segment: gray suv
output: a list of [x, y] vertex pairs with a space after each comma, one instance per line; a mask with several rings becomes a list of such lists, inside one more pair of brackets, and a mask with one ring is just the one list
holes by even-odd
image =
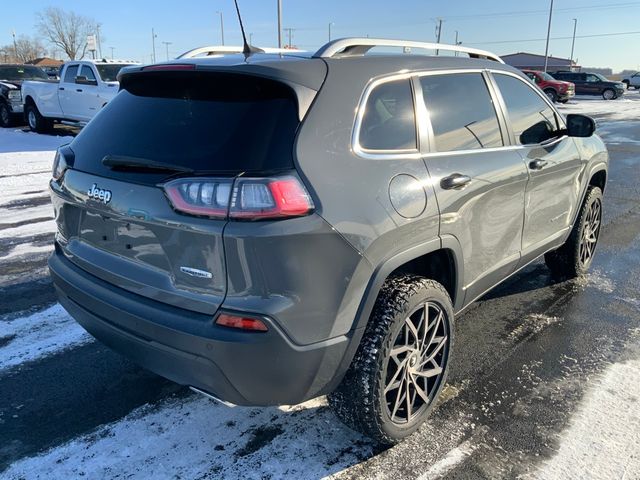
[[[353, 428], [387, 445], [402, 439], [420, 427], [442, 389], [452, 357], [455, 317], [477, 298], [542, 255], [555, 274], [571, 277], [586, 271], [592, 260], [600, 229], [608, 155], [591, 119], [577, 114], [563, 118], [529, 79], [490, 53], [461, 47], [352, 37], [333, 41], [312, 55], [233, 55], [127, 68], [120, 74], [121, 92], [56, 157], [50, 185], [58, 229], [49, 265], [61, 304], [96, 338], [153, 371], [228, 404], [260, 406], [297, 403], [326, 394], [338, 417]], [[466, 57], [406, 54], [421, 48], [453, 51]], [[405, 52], [370, 54], [381, 47], [398, 47]]]

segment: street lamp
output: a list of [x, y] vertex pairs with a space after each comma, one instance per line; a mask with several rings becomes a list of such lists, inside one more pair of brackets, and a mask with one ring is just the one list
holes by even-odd
[[166, 49], [166, 59], [168, 62], [169, 58], [169, 45], [173, 43], [172, 42], [168, 42], [165, 41], [161, 42], [165, 45]]
[[570, 60], [571, 62], [570, 68], [573, 66], [574, 52], [577, 24], [577, 18], [573, 18], [574, 26], [572, 43]]
[[223, 45], [225, 44], [224, 37], [224, 29], [223, 14], [220, 10], [215, 13], [219, 14], [220, 18], [221, 40], [221, 44]]
[[552, 18], [553, 8], [553, 4], [554, 0], [551, 0], [550, 7], [548, 25], [548, 29], [546, 41], [545, 56], [544, 68], [544, 72], [546, 73], [548, 69], [548, 57], [549, 45], [551, 28]]
[[328, 25], [328, 40], [331, 41], [331, 29], [332, 25], [336, 25], [332, 22], [329, 22]]

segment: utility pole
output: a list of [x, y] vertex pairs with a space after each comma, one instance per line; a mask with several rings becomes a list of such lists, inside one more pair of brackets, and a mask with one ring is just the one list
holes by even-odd
[[102, 54], [101, 45], [100, 28], [100, 24], [98, 24], [96, 25], [97, 35], [97, 42], [98, 52], [99, 58], [103, 58]]
[[113, 61], [114, 57], [114, 53], [115, 47], [109, 47], [111, 51], [111, 58]]
[[[461, 43], [458, 40], [459, 35], [459, 31], [457, 29], [455, 32], [455, 45], [457, 46]], [[458, 56], [458, 51], [455, 51], [455, 56]]]
[[173, 43], [172, 42], [168, 42], [165, 41], [161, 42], [165, 45], [166, 49], [166, 59], [168, 62], [169, 58], [169, 45]]
[[285, 32], [286, 30], [288, 34], [288, 48], [291, 48], [292, 46], [292, 31], [295, 29], [291, 28], [284, 28]]
[[331, 28], [333, 24], [334, 26], [334, 23], [333, 22], [329, 22], [328, 27], [328, 40], [331, 41]]
[[[437, 42], [435, 43], [440, 43], [441, 36], [442, 30], [442, 25], [443, 21], [442, 18], [438, 18], [437, 21], [438, 22], [437, 29]], [[436, 56], [439, 55], [439, 49], [436, 49]]]
[[252, 45], [253, 45], [252, 36], [253, 38], [253, 33], [249, 33], [249, 44]]
[[548, 56], [549, 46], [551, 27], [552, 20], [553, 6], [553, 0], [551, 0], [549, 14], [548, 29], [546, 42], [545, 55], [544, 72], [546, 73], [548, 69]]
[[14, 61], [17, 62], [18, 62], [18, 55], [16, 39], [15, 29], [13, 29], [12, 32], [14, 48]]
[[220, 17], [220, 21], [221, 39], [221, 44], [224, 45], [225, 45], [224, 34], [224, 30], [223, 13], [220, 11], [215, 12], [218, 13]]
[[571, 70], [573, 66], [574, 52], [575, 40], [576, 36], [577, 24], [577, 18], [573, 18], [574, 26], [572, 43], [570, 60], [571, 62], [570, 68]]
[[157, 36], [155, 33], [153, 26], [152, 29], [152, 63], [155, 63], [156, 61], [156, 57], [155, 40]]
[[282, 0], [277, 0], [277, 13], [278, 35], [278, 48], [282, 49]]

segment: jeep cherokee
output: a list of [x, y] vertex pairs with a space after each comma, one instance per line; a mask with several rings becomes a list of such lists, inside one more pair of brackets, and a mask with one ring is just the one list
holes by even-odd
[[[325, 394], [341, 421], [383, 443], [395, 443], [415, 431], [426, 418], [444, 384], [452, 356], [455, 316], [487, 291], [542, 255], [553, 273], [575, 277], [590, 266], [599, 234], [608, 155], [591, 118], [571, 114], [565, 119], [527, 77], [488, 52], [455, 46], [358, 38], [331, 41], [313, 55], [230, 55], [219, 58], [194, 58], [122, 70], [120, 92], [69, 145], [58, 150], [50, 184], [58, 229], [49, 265], [61, 304], [96, 338], [153, 371], [228, 404], [261, 406], [298, 403]], [[379, 47], [452, 50], [470, 57], [368, 52]]]

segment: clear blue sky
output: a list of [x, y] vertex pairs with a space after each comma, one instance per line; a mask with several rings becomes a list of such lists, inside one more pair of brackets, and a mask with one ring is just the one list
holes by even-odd
[[[312, 50], [327, 41], [328, 24], [333, 21], [332, 36], [375, 36], [430, 41], [435, 39], [435, 18], [444, 18], [441, 42], [453, 43], [456, 29], [465, 45], [488, 49], [502, 55], [521, 50], [544, 54], [545, 39], [547, 26], [549, 0], [512, 1], [500, 0], [283, 0], [283, 27], [293, 27], [293, 44], [303, 49]], [[97, 2], [82, 0], [21, 0], [8, 2], [0, 19], [0, 45], [11, 44], [11, 30], [30, 35], [35, 33], [36, 13], [50, 5], [57, 6], [94, 18], [102, 24], [103, 42], [103, 56], [111, 56], [110, 46], [115, 48], [115, 57], [150, 62], [152, 48], [151, 27], [157, 32], [156, 49], [158, 61], [166, 58], [165, 41], [170, 42], [169, 55], [174, 56], [193, 47], [220, 43], [220, 23], [217, 11], [223, 12], [226, 44], [240, 45], [241, 37], [232, 0], [112, 0]], [[617, 71], [624, 69], [640, 69], [640, 1], [610, 0], [555, 0], [552, 37], [570, 37], [551, 40], [550, 55], [570, 57], [573, 18], [579, 18], [575, 54], [581, 66], [610, 67]], [[277, 46], [276, 0], [239, 0], [247, 32], [253, 32], [253, 43], [259, 46]], [[632, 34], [589, 38], [578, 38], [583, 35], [596, 35], [636, 31]]]

